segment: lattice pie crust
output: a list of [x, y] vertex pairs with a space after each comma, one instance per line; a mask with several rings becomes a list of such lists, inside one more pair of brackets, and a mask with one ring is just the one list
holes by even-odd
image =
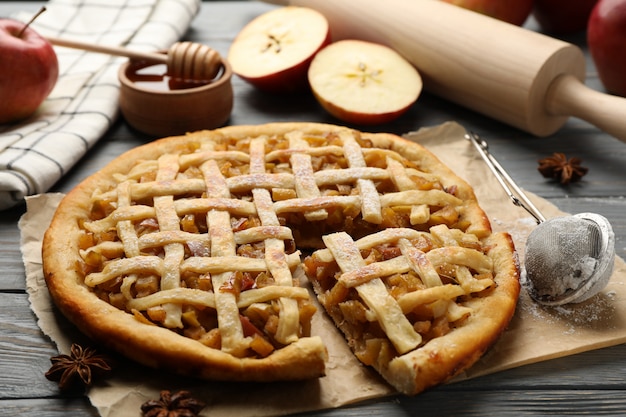
[[477, 203], [473, 190], [423, 147], [394, 135], [363, 133], [339, 126], [307, 123], [278, 123], [258, 126], [236, 126], [159, 140], [125, 153], [71, 191], [61, 203], [46, 234], [43, 249], [44, 272], [51, 295], [62, 312], [91, 338], [144, 364], [202, 378], [242, 381], [296, 380], [324, 376], [327, 353], [321, 338], [311, 334], [311, 319], [317, 308], [297, 274], [304, 271], [320, 302], [362, 362], [373, 367], [402, 393], [413, 394], [445, 381], [474, 363], [497, 338], [512, 317], [519, 292], [517, 259], [509, 235], [491, 232], [489, 221]]

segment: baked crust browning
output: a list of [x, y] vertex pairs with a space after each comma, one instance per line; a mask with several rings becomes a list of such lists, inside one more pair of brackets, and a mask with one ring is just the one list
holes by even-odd
[[[507, 234], [492, 234], [489, 221], [477, 202], [472, 188], [423, 147], [394, 135], [365, 133], [334, 125], [307, 123], [278, 123], [255, 126], [234, 126], [159, 140], [126, 152], [72, 190], [61, 203], [43, 240], [44, 273], [51, 296], [61, 311], [88, 336], [143, 364], [201, 378], [242, 381], [298, 380], [323, 376], [327, 354], [321, 338], [311, 334], [311, 316], [316, 312], [307, 290], [295, 277], [303, 266], [322, 305], [344, 334], [359, 360], [379, 371], [398, 390], [411, 395], [446, 380], [472, 364], [493, 343], [512, 317], [519, 291], [518, 271], [513, 244]], [[316, 250], [303, 264], [301, 250]]]

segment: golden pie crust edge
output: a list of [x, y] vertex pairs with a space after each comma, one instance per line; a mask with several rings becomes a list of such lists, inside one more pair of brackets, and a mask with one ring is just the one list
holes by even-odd
[[[89, 204], [93, 189], [114, 182], [111, 177], [114, 173], [128, 171], [137, 159], [155, 159], [162, 154], [182, 146], [193, 137], [209, 138], [214, 135], [226, 135], [240, 137], [279, 134], [298, 129], [313, 133], [344, 130], [340, 126], [312, 123], [273, 123], [262, 125], [241, 125], [161, 139], [128, 151], [76, 186], [62, 201], [45, 236], [43, 244], [44, 274], [48, 288], [55, 303], [62, 313], [83, 332], [97, 341], [145, 365], [208, 379], [249, 381], [294, 380], [323, 376], [327, 353], [320, 337], [303, 338], [263, 359], [237, 358], [157, 326], [139, 323], [134, 317], [101, 300], [82, 283], [82, 277], [76, 272], [75, 263], [78, 259], [78, 239], [67, 238], [79, 233], [79, 220], [88, 220]], [[448, 380], [476, 362], [504, 331], [514, 313], [519, 291], [519, 267], [512, 240], [507, 234], [500, 233], [492, 234], [488, 219], [476, 201], [472, 188], [422, 146], [392, 134], [362, 132], [362, 136], [373, 140], [374, 144], [386, 146], [427, 168], [440, 177], [443, 185], [459, 185], [459, 197], [473, 202], [465, 214], [471, 218], [472, 227], [466, 231], [496, 243], [489, 255], [495, 262], [497, 288], [487, 302], [477, 303], [472, 319], [468, 324], [386, 364], [378, 364], [374, 366], [383, 377], [401, 392], [412, 395]]]

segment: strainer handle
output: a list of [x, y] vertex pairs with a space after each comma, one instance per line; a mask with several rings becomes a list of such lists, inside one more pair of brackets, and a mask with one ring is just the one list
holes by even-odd
[[530, 200], [527, 196], [498, 162], [489, 151], [487, 143], [474, 132], [468, 132], [465, 137], [470, 140], [477, 150], [502, 187], [515, 205], [523, 208], [536, 219], [538, 224], [545, 221], [545, 217]]

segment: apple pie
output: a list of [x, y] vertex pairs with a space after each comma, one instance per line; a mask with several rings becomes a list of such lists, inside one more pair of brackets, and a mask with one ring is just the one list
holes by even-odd
[[512, 240], [507, 233], [494, 233], [470, 186], [420, 145], [391, 134], [361, 132], [341, 126], [310, 123], [277, 123], [254, 126], [234, 126], [162, 139], [130, 150], [78, 185], [61, 202], [43, 241], [43, 269], [50, 294], [62, 313], [93, 339], [145, 365], [203, 378], [236, 381], [298, 380], [323, 376], [328, 355], [322, 339], [310, 331], [318, 300], [361, 362], [376, 369], [398, 391], [411, 395], [447, 380], [473, 364], [493, 344], [512, 318], [519, 293], [519, 268]]

